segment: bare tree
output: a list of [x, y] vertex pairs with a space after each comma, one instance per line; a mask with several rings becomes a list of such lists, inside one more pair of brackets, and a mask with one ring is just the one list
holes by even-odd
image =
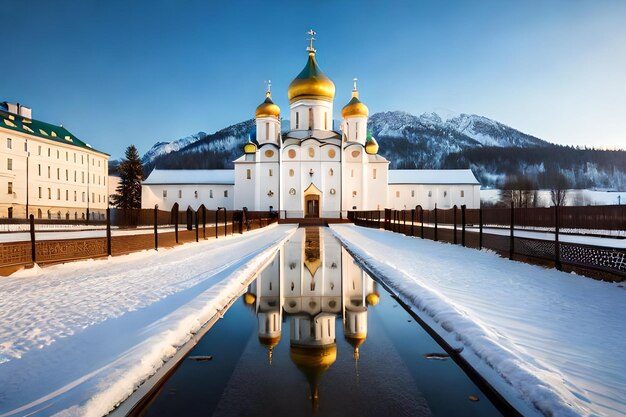
[[502, 188], [503, 188], [502, 197], [504, 202], [510, 207], [512, 203], [516, 207], [536, 207], [539, 201], [537, 188], [533, 181], [526, 177], [515, 177], [515, 176], [506, 180]]
[[550, 192], [550, 196], [552, 204], [556, 206], [562, 206], [566, 204], [567, 195], [567, 191], [570, 185], [568, 180], [566, 176], [561, 173], [557, 173], [554, 177], [551, 182], [552, 184]]

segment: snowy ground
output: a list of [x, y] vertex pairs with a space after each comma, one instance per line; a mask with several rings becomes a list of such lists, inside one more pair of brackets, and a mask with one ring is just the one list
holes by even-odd
[[149, 376], [206, 322], [242, 291], [258, 269], [295, 230], [294, 226], [272, 226], [242, 235], [183, 245], [167, 250], [147, 251], [105, 260], [77, 262], [40, 269], [26, 270], [0, 280], [0, 417], [22, 415], [101, 416], [129, 395], [138, 384]]
[[346, 225], [333, 225], [332, 229], [356, 256], [386, 281], [421, 316], [465, 358], [524, 415], [540, 414], [558, 416], [626, 416], [626, 338], [624, 323], [626, 315], [626, 290], [623, 285], [597, 281], [558, 271], [506, 260], [491, 253], [410, 237], [395, 233]]

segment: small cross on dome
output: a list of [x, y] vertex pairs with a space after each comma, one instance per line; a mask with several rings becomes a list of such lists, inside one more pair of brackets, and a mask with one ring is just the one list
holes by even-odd
[[316, 51], [313, 47], [313, 41], [316, 40], [313, 36], [317, 34], [316, 33], [313, 29], [311, 29], [306, 33], [311, 37], [306, 39], [310, 41], [309, 47], [307, 47], [307, 51], [315, 53]]

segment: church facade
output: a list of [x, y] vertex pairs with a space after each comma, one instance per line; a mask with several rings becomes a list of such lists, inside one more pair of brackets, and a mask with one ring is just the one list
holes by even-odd
[[265, 99], [255, 110], [256, 136], [243, 145], [243, 155], [234, 161], [234, 170], [154, 170], [144, 183], [142, 193], [142, 208], [152, 208], [156, 204], [165, 211], [177, 203], [183, 208], [197, 209], [201, 204], [210, 209], [221, 207], [240, 209], [244, 207], [254, 211], [277, 210], [282, 217], [292, 218], [315, 217], [334, 218], [345, 217], [349, 210], [374, 210], [388, 208], [412, 208], [419, 204], [425, 208], [442, 208], [465, 204], [469, 209], [480, 205], [480, 185], [470, 170], [389, 170], [389, 161], [378, 154], [379, 146], [367, 129], [369, 110], [360, 98], [355, 78], [351, 99], [342, 109], [340, 131], [333, 131], [333, 113], [335, 85], [319, 68], [311, 37], [307, 51], [308, 57], [304, 68], [291, 83], [288, 90], [290, 130], [281, 134], [281, 110], [273, 101], [269, 84]]

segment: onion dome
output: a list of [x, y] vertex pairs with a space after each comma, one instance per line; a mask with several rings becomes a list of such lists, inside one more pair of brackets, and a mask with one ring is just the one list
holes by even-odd
[[367, 154], [374, 155], [378, 153], [379, 147], [379, 146], [376, 140], [372, 137], [369, 137], [367, 141], [365, 146], [365, 150]]
[[[250, 293], [245, 293], [244, 296], [244, 300], [245, 304], [250, 305], [254, 304], [256, 300], [256, 296], [254, 294]], [[245, 150], [245, 147], [244, 148]]]
[[380, 297], [379, 294], [375, 293], [371, 293], [367, 295], [366, 300], [368, 305], [374, 306], [378, 304], [379, 302]]
[[267, 117], [271, 117], [280, 118], [280, 108], [273, 102], [271, 97], [271, 93], [268, 88], [268, 90], [266, 93], [266, 98], [263, 103], [260, 104], [256, 109], [255, 116], [256, 118]]
[[354, 87], [352, 91], [352, 97], [346, 106], [343, 107], [342, 112], [342, 118], [357, 117], [368, 117], [369, 113], [367, 106], [360, 101], [358, 97], [359, 95], [358, 90], [356, 84], [357, 79], [355, 77], [354, 82]]
[[248, 138], [248, 142], [244, 145], [243, 150], [245, 154], [252, 154], [256, 153], [257, 149], [257, 145], [254, 143], [249, 139]]
[[335, 94], [335, 85], [320, 69], [316, 62], [315, 55], [315, 50], [309, 47], [308, 61], [304, 68], [290, 84], [288, 90], [288, 96], [290, 104], [302, 99], [318, 99], [328, 101], [332, 101]]

